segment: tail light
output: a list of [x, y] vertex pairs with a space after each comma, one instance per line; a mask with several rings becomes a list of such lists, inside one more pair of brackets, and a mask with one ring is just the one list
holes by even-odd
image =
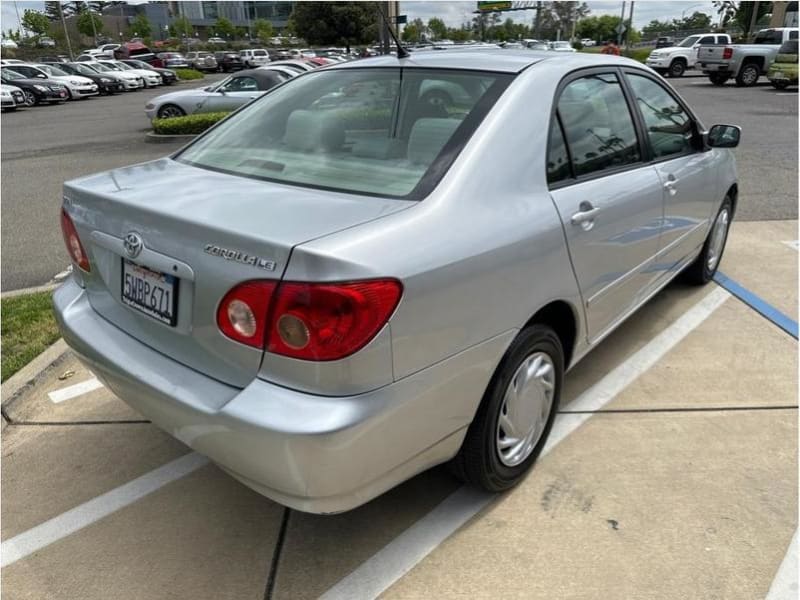
[[81, 243], [76, 229], [72, 220], [65, 210], [62, 208], [61, 217], [61, 225], [64, 241], [71, 259], [80, 269], [88, 273], [91, 270], [88, 257]]
[[255, 347], [266, 347], [267, 351], [290, 357], [315, 361], [326, 361], [344, 358], [356, 352], [368, 344], [386, 323], [396, 307], [402, 293], [402, 284], [393, 278], [332, 284], [260, 281], [248, 282], [235, 287], [225, 297], [219, 307], [217, 317], [219, 327], [228, 337]]
[[729, 47], [725, 47], [723, 51], [723, 59], [731, 59], [733, 55], [733, 48]]

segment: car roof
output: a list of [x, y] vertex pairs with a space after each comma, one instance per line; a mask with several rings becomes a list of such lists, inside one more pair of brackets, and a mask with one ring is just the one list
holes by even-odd
[[380, 56], [327, 66], [325, 70], [331, 70], [368, 67], [390, 67], [394, 66], [428, 68], [459, 69], [514, 73], [518, 73], [531, 66], [544, 61], [556, 61], [564, 67], [565, 72], [584, 67], [621, 64], [643, 66], [640, 62], [616, 56], [588, 53], [558, 53], [557, 57], [550, 52], [531, 50], [510, 50], [499, 48], [483, 48], [477, 49], [465, 47], [443, 50], [429, 50], [412, 52], [408, 57], [400, 59], [393, 55]]

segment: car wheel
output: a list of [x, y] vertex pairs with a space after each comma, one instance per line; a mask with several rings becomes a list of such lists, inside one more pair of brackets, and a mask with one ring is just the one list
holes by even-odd
[[172, 104], [167, 104], [158, 109], [157, 114], [158, 118], [168, 118], [184, 116], [187, 114], [183, 109], [176, 105]]
[[742, 87], [750, 87], [756, 85], [757, 82], [760, 76], [760, 70], [757, 64], [750, 62], [752, 63], [747, 63], [742, 66], [736, 78], [736, 85]]
[[708, 78], [711, 83], [716, 86], [721, 86], [725, 84], [729, 78], [727, 75], [717, 73], [709, 74]]
[[24, 97], [24, 103], [26, 107], [32, 107], [39, 103], [36, 97], [32, 92], [26, 90], [23, 91]]
[[564, 355], [560, 340], [552, 328], [536, 324], [522, 331], [513, 342], [494, 374], [476, 415], [469, 427], [460, 451], [451, 464], [456, 475], [467, 482], [491, 492], [503, 491], [517, 484], [531, 467], [542, 450], [551, 428], [558, 406], [564, 371]]
[[727, 196], [719, 210], [701, 251], [696, 260], [684, 271], [685, 278], [690, 284], [701, 285], [708, 283], [713, 277], [717, 270], [722, 258], [732, 218], [732, 200]]
[[672, 61], [669, 68], [669, 73], [670, 77], [682, 77], [686, 69], [686, 64], [682, 59], [677, 59]]
[[789, 81], [772, 81], [771, 83], [775, 89], [782, 90], [786, 89], [789, 85]]
[[76, 99], [75, 98], [72, 92], [68, 87], [67, 89], [67, 100], [71, 101]]

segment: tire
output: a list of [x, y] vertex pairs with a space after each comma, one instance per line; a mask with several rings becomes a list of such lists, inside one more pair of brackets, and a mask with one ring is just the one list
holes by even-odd
[[69, 88], [65, 88], [67, 89], [67, 101], [71, 101], [75, 100], [75, 98]]
[[[543, 448], [557, 411], [564, 370], [564, 356], [560, 339], [550, 327], [536, 324], [523, 330], [510, 346], [492, 378], [457, 456], [451, 462], [451, 470], [462, 480], [490, 492], [500, 492], [516, 485], [532, 466]], [[511, 404], [510, 390], [526, 384], [520, 380], [531, 368], [538, 374], [549, 368], [547, 376], [535, 377], [526, 383], [533, 387], [525, 387], [535, 399]], [[515, 421], [529, 428], [525, 434], [504, 430]], [[503, 448], [500, 447], [516, 434], [521, 444]], [[543, 382], [546, 377], [548, 385], [552, 386], [548, 392]], [[538, 359], [542, 360], [539, 367], [534, 366]]]
[[751, 87], [756, 85], [760, 76], [760, 70], [757, 64], [753, 62], [748, 62], [741, 67], [736, 77], [736, 85], [740, 87]]
[[727, 82], [729, 78], [727, 75], [718, 73], [712, 73], [708, 75], [709, 82], [716, 86], [722, 86]]
[[771, 81], [772, 86], [776, 89], [778, 90], [782, 90], [787, 89], [789, 85], [789, 81]]
[[684, 279], [689, 283], [696, 285], [703, 285], [709, 282], [715, 274], [722, 259], [732, 219], [732, 200], [726, 196], [718, 212], [700, 253], [693, 263], [688, 266], [684, 272]]
[[669, 69], [669, 73], [670, 77], [682, 77], [685, 72], [687, 66], [685, 61], [681, 59], [674, 59], [670, 64]]
[[38, 100], [35, 95], [31, 92], [23, 89], [23, 92], [25, 99], [24, 103], [26, 107], [32, 107], [38, 104]]
[[157, 115], [158, 118], [168, 118], [172, 117], [185, 116], [186, 112], [178, 106], [173, 104], [166, 104], [159, 108]]

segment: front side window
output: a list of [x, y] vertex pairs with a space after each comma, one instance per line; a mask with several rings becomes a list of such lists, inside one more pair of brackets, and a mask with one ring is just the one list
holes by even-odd
[[633, 121], [617, 76], [611, 72], [583, 77], [570, 82], [564, 89], [558, 101], [558, 109], [576, 176], [586, 175], [639, 162], [641, 158]]
[[686, 38], [677, 45], [680, 47], [692, 47], [697, 43], [701, 36], [691, 36]]
[[699, 44], [704, 45], [714, 45], [715, 43], [715, 37], [713, 36], [705, 36], [700, 39]]
[[354, 68], [340, 70], [311, 72], [270, 92], [200, 138], [175, 158], [181, 162], [238, 175], [303, 186], [338, 190], [370, 195], [420, 199], [430, 191], [444, 174], [472, 133], [514, 76], [499, 73], [401, 68]]
[[251, 91], [255, 91], [259, 89], [256, 81], [251, 77], [235, 77], [222, 88], [221, 89], [228, 92]]
[[693, 148], [694, 128], [691, 118], [676, 99], [660, 85], [647, 77], [631, 74], [627, 76], [645, 123], [650, 145], [656, 158], [659, 158], [691, 152]]

